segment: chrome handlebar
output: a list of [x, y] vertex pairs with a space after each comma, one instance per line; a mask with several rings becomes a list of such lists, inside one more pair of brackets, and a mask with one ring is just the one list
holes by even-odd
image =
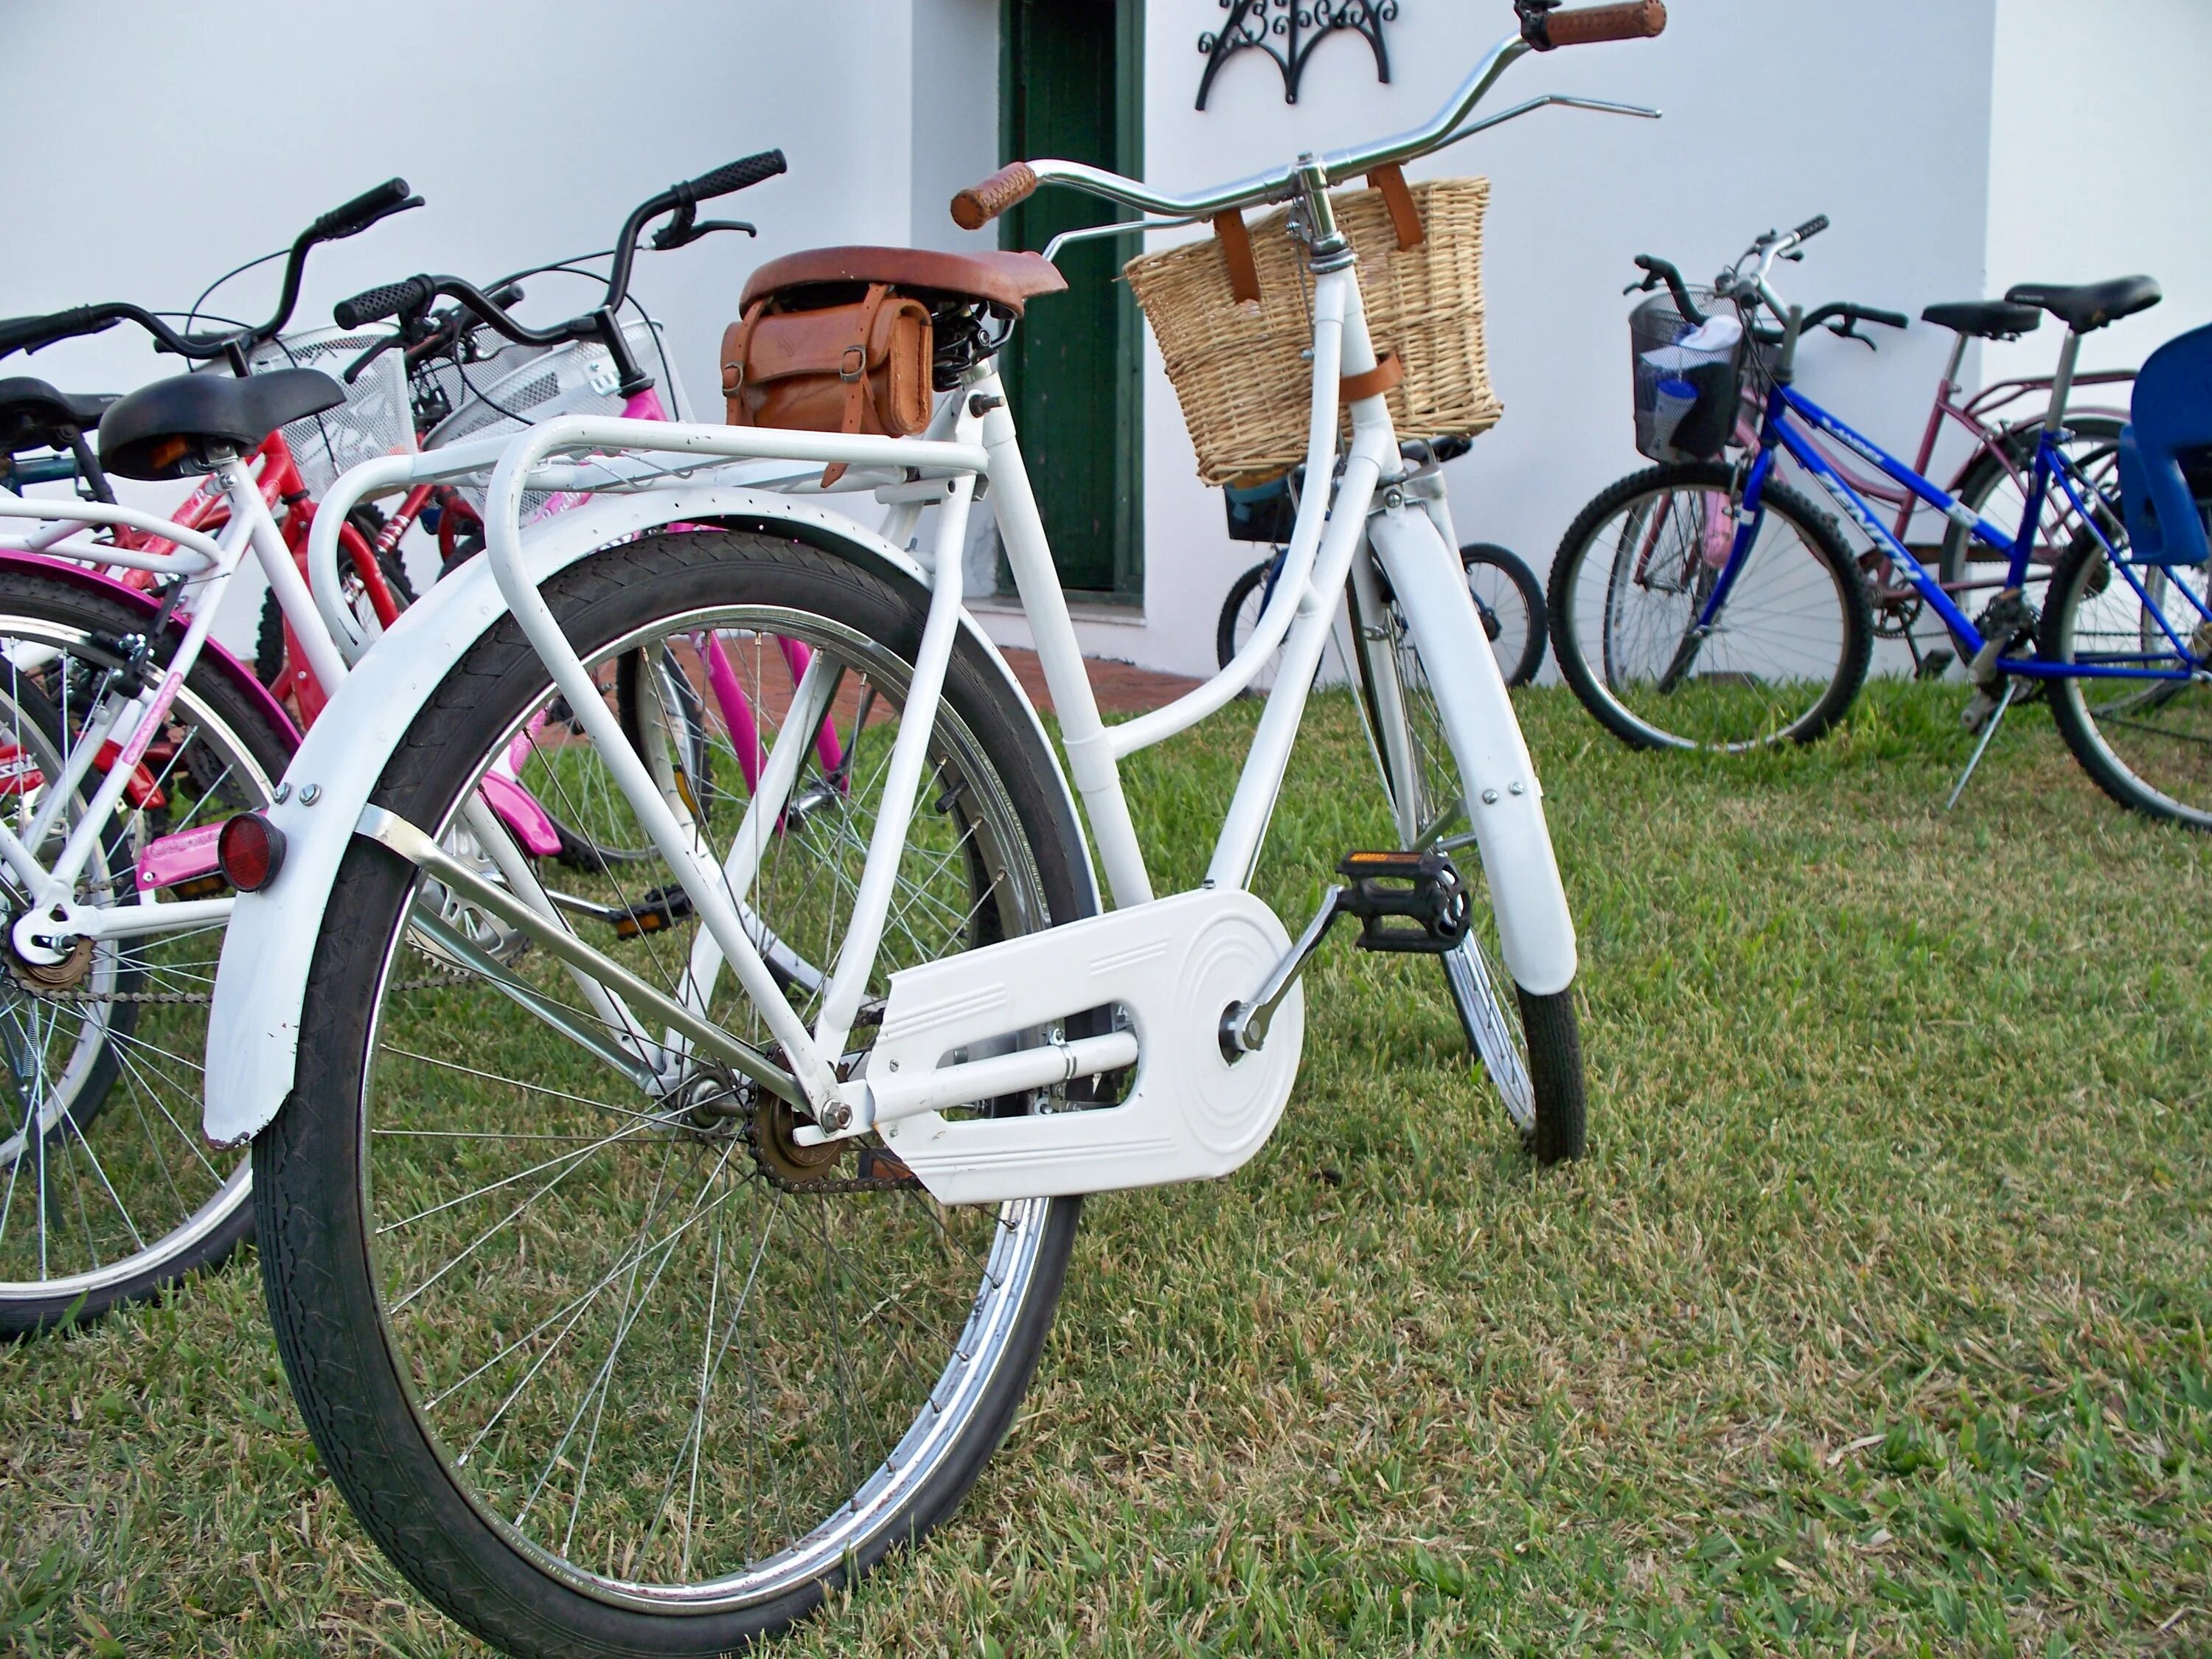
[[[1187, 196], [1172, 195], [1105, 169], [1079, 162], [1045, 159], [1027, 163], [1038, 184], [1060, 184], [1158, 216], [1187, 223], [1229, 210], [1286, 201], [1300, 194], [1316, 169], [1328, 186], [1383, 167], [1434, 152], [1473, 135], [1551, 104], [1656, 119], [1662, 112], [1655, 108], [1560, 94], [1547, 94], [1478, 122], [1467, 119], [1509, 65], [1532, 48], [1516, 33], [1498, 41], [1431, 121], [1391, 137], [1300, 161], [1284, 169], [1253, 176]], [[1145, 228], [1146, 221], [1098, 229], [1103, 234]], [[1054, 250], [1073, 236], [1055, 239]]]

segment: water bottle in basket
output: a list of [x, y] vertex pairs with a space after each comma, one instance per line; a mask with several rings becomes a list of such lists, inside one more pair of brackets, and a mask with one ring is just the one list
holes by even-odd
[[[1692, 325], [1663, 293], [1646, 300], [1631, 313], [1631, 326], [1637, 448], [1645, 456], [1662, 463], [1706, 460], [1719, 455], [1734, 431], [1743, 374], [1744, 332], [1740, 320], [1724, 307], [1701, 325]], [[1692, 291], [1700, 307], [1711, 299], [1709, 292]]]

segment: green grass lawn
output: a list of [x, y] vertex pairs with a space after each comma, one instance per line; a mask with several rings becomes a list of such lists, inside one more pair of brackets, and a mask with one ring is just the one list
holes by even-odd
[[[791, 1640], [795, 1654], [2098, 1653], [2212, 1649], [2212, 1267], [2207, 1246], [2207, 842], [2120, 813], [2075, 771], [2039, 710], [2015, 717], [1958, 813], [1938, 811], [1965, 748], [1953, 690], [1884, 684], [1818, 750], [1732, 762], [1629, 754], [1559, 691], [1522, 696], [1581, 935], [1592, 1152], [1581, 1166], [1536, 1176], [1468, 1060], [1434, 964], [1330, 945], [1309, 981], [1305, 1075], [1272, 1144], [1228, 1182], [1092, 1200], [1044, 1366], [1014, 1433], [956, 1519]], [[320, 1471], [283, 1382], [247, 1261], [158, 1308], [0, 1353], [0, 1642], [26, 1653], [474, 1653], [368, 1545]], [[1274, 823], [1261, 889], [1296, 929], [1339, 854], [1386, 836], [1371, 765], [1348, 699], [1322, 699]], [[1196, 880], [1255, 710], [1243, 705], [1138, 769], [1134, 793], [1162, 891]]]

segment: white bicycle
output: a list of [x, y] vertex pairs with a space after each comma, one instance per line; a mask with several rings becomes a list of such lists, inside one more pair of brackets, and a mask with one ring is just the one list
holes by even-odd
[[[1407, 466], [1382, 395], [1357, 398], [1339, 467], [1340, 381], [1376, 368], [1354, 260], [1331, 214], [1329, 185], [1467, 137], [1475, 104], [1528, 47], [1657, 33], [1656, 3], [1562, 13], [1522, 0], [1523, 33], [1501, 41], [1428, 125], [1186, 199], [1074, 163], [1019, 163], [955, 201], [976, 222], [1045, 183], [1070, 185], [1170, 220], [1295, 200], [1311, 230], [1313, 389], [1306, 479], [1277, 603], [1230, 668], [1170, 708], [1109, 728], [1097, 714], [993, 355], [1029, 297], [1063, 285], [1042, 257], [848, 248], [789, 257], [757, 272], [747, 295], [888, 284], [927, 299], [943, 392], [931, 429], [915, 439], [564, 416], [514, 438], [489, 482], [487, 553], [410, 611], [356, 668], [258, 823], [279, 869], [234, 910], [214, 1009], [207, 1128], [222, 1143], [252, 1138], [261, 1256], [279, 1350], [325, 1462], [370, 1533], [425, 1595], [515, 1654], [721, 1654], [784, 1626], [951, 1511], [1006, 1430], [1038, 1359], [1086, 1192], [1226, 1176], [1267, 1140], [1294, 1085], [1304, 1030], [1299, 972], [1335, 915], [1360, 916], [1370, 938], [1449, 954], [1490, 1078], [1545, 1160], [1580, 1149], [1583, 1086], [1571, 996], [1576, 946], [1532, 765], [1462, 574], [1440, 477]], [[1325, 636], [1348, 579], [1361, 617], [1400, 847], [1346, 859], [1346, 882], [1297, 940], [1249, 888]], [[477, 793], [510, 741], [562, 697], [656, 856], [544, 886]], [[1117, 763], [1225, 705], [1279, 646], [1284, 655], [1201, 887], [1156, 896]], [[1013, 677], [962, 605], [968, 515], [984, 486], [1061, 717], [1066, 772]], [[723, 659], [758, 718], [766, 760], [749, 791], [731, 756], [699, 769], [674, 709], [724, 706], [707, 665]], [[319, 574], [352, 501], [437, 476], [436, 457], [393, 457], [342, 479], [310, 545]], [[797, 463], [811, 481], [770, 491], [731, 481], [726, 462]], [[526, 493], [591, 490], [590, 504], [523, 531]], [[620, 707], [594, 672], [622, 657], [650, 665]], [[831, 508], [872, 499], [891, 509], [881, 535]], [[1478, 852], [1487, 904], [1444, 856]], [[1382, 621], [1378, 567], [1408, 637]]]

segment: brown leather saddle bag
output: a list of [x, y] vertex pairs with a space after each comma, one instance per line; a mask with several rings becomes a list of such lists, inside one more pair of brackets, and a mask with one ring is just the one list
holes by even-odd
[[[858, 301], [804, 309], [788, 308], [786, 290], [762, 295], [725, 332], [720, 359], [728, 424], [900, 437], [919, 433], [927, 426], [933, 407], [932, 322], [926, 306], [883, 283], [872, 283]], [[846, 468], [839, 463], [825, 470], [823, 483], [832, 484]]]

